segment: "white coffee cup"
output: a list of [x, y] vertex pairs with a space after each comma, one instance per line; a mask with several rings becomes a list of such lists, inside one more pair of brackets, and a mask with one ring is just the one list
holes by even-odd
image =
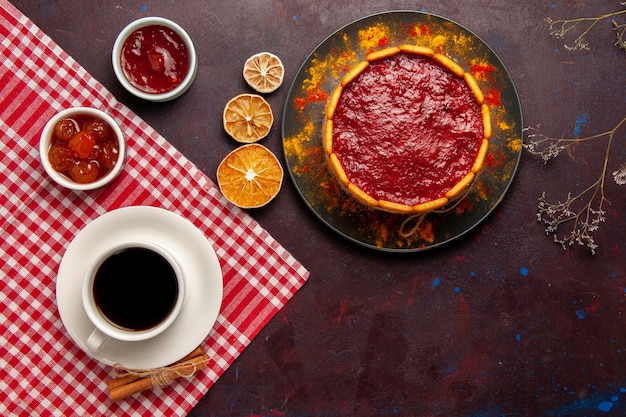
[[182, 308], [185, 296], [184, 275], [179, 263], [171, 252], [159, 245], [143, 241], [132, 241], [113, 245], [100, 253], [85, 273], [82, 285], [82, 302], [87, 315], [95, 327], [85, 342], [89, 351], [96, 353], [111, 339], [130, 342], [150, 339], [165, 331], [174, 321]]

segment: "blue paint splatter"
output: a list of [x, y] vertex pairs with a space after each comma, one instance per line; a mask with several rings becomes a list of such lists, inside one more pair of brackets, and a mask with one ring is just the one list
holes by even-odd
[[521, 267], [519, 271], [522, 276], [527, 276], [529, 272], [529, 270], [527, 268], [523, 267]]
[[517, 342], [521, 342], [521, 334], [517, 333], [515, 337]]
[[455, 288], [454, 286], [454, 292], [458, 294], [458, 292], [459, 294], [461, 290], [460, 287], [456, 286]]
[[146, 13], [148, 9], [149, 8], [145, 5], [141, 6], [141, 11], [142, 13]]
[[587, 116], [586, 112], [583, 107], [583, 112], [581, 116], [577, 118], [575, 122], [574, 134], [577, 138], [581, 133], [581, 129], [587, 122]]
[[441, 281], [439, 277], [438, 277], [433, 280], [433, 287], [436, 287], [440, 285]]
[[294, 22], [297, 21], [297, 17], [298, 16], [294, 15], [293, 14], [292, 19]]
[[605, 412], [609, 412], [613, 407], [613, 402], [607, 401], [602, 401], [598, 406], [598, 410]]

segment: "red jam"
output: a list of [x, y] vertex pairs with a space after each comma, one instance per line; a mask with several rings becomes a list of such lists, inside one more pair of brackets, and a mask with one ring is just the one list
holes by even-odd
[[75, 115], [60, 120], [55, 124], [51, 140], [51, 146], [48, 152], [48, 158], [54, 170], [69, 177], [74, 181], [81, 184], [93, 182], [105, 176], [116, 165], [119, 153], [119, 146], [118, 141], [113, 131], [106, 121], [87, 115]]
[[189, 70], [189, 53], [186, 45], [181, 36], [171, 29], [161, 25], [149, 25], [136, 30], [124, 41], [120, 57], [122, 69], [127, 80], [136, 88], [146, 93], [157, 94], [169, 92], [182, 83]]
[[351, 182], [375, 199], [394, 202], [411, 206], [424, 203], [442, 197], [469, 172], [477, 156], [484, 134], [481, 110], [471, 91], [464, 82], [430, 58], [417, 55], [399, 54], [373, 63], [344, 88], [333, 116], [333, 149]]

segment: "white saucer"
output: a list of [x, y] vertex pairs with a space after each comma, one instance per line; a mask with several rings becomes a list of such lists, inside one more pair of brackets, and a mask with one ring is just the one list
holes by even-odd
[[[81, 230], [70, 244], [60, 264], [56, 287], [57, 301], [61, 319], [73, 341], [91, 357], [109, 365], [119, 363], [130, 369], [146, 369], [164, 366], [179, 360], [200, 345], [212, 329], [220, 310], [223, 292], [223, 284], [221, 268], [213, 247], [201, 231], [189, 221], [172, 212], [160, 208], [144, 206], [134, 206], [111, 211], [94, 220]], [[184, 304], [176, 320], [164, 332], [149, 340], [136, 342], [108, 341], [97, 354], [87, 350], [85, 342], [93, 328], [82, 305], [81, 288], [83, 275], [96, 254], [106, 247], [127, 240], [138, 240], [148, 241], [161, 245], [175, 254], [180, 261], [185, 277], [186, 291]]]

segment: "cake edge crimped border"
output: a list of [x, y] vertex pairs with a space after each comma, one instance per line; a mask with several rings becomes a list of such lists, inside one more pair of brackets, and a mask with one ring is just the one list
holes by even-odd
[[[414, 214], [427, 213], [443, 208], [451, 202], [466, 195], [468, 189], [474, 182], [484, 163], [486, 156], [492, 131], [490, 108], [484, 101], [484, 94], [474, 77], [450, 58], [427, 47], [416, 45], [404, 44], [371, 52], [341, 78], [339, 85], [334, 89], [326, 106], [325, 119], [322, 137], [324, 151], [329, 161], [330, 168], [345, 190], [356, 199], [369, 207], [399, 214]], [[333, 149], [333, 117], [344, 87], [355, 79], [368, 68], [369, 63], [396, 55], [400, 53], [405, 53], [429, 57], [451, 73], [459, 78], [463, 79], [473, 95], [475, 100], [480, 107], [484, 130], [483, 139], [475, 160], [469, 172], [458, 182], [447, 191], [444, 196], [414, 206], [383, 200], [375, 199], [350, 181]]]

